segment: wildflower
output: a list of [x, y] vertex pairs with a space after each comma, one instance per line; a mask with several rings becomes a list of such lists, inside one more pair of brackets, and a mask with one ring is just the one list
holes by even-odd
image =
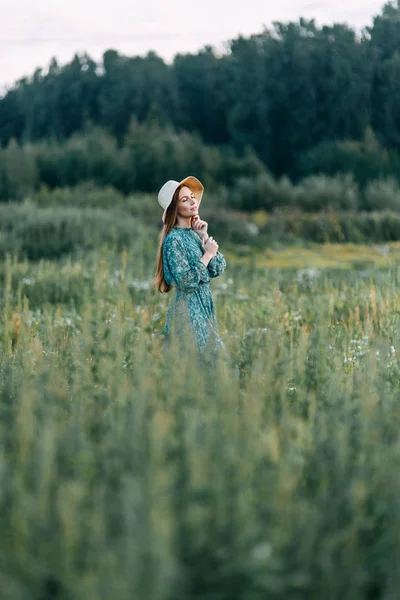
[[21, 320], [19, 315], [16, 312], [14, 315], [13, 321], [14, 319], [14, 329], [17, 333], [19, 331], [20, 327]]
[[129, 282], [128, 281], [128, 286], [141, 291], [145, 290], [149, 290], [151, 285], [151, 281], [147, 280], [142, 281], [135, 279]]
[[112, 313], [108, 316], [110, 317], [103, 322], [107, 323], [110, 323], [115, 319], [116, 315], [116, 313]]
[[252, 335], [250, 334], [256, 333], [263, 334], [268, 332], [270, 330], [267, 328], [251, 328], [246, 332], [245, 336]]
[[297, 282], [303, 284], [303, 283], [310, 284], [312, 280], [316, 278], [319, 274], [319, 273], [318, 269], [311, 267], [307, 268], [301, 269], [297, 271], [296, 276]]
[[246, 223], [246, 229], [249, 234], [253, 236], [255, 236], [259, 234], [259, 228], [256, 224], [252, 223]]

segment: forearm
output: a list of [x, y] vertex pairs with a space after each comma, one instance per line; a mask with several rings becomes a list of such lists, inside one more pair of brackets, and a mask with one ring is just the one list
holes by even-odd
[[206, 251], [201, 258], [200, 261], [204, 263], [206, 267], [208, 265], [210, 261], [213, 257], [214, 256], [208, 253]]

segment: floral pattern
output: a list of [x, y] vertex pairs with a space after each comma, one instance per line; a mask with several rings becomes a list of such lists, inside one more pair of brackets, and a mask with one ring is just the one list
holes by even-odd
[[183, 343], [187, 334], [194, 335], [200, 355], [207, 349], [214, 349], [218, 355], [220, 349], [225, 349], [224, 343], [220, 337], [218, 331], [215, 309], [210, 287], [210, 279], [221, 275], [226, 267], [226, 260], [219, 250], [206, 267], [199, 259], [204, 255], [200, 238], [191, 227], [183, 228], [176, 226], [166, 235], [163, 246], [163, 262], [164, 276], [167, 283], [176, 287], [175, 295], [168, 309], [164, 331], [165, 338], [168, 343], [171, 338], [172, 330], [176, 331]]

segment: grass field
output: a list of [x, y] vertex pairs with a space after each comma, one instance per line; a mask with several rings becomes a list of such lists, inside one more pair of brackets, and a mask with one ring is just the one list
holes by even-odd
[[43, 599], [242, 600], [398, 599], [400, 584], [398, 560], [400, 553], [400, 402], [400, 304], [399, 283], [400, 243], [383, 246], [324, 246], [226, 254], [228, 270], [212, 284], [219, 328], [230, 356], [218, 367], [213, 394], [207, 394], [204, 375], [193, 366], [192, 357], [164, 364], [161, 333], [170, 296], [160, 296], [150, 287], [151, 272], [145, 259], [127, 252], [94, 251], [80, 260], [21, 262], [9, 258], [1, 265], [0, 516], [0, 598], [7, 600]]

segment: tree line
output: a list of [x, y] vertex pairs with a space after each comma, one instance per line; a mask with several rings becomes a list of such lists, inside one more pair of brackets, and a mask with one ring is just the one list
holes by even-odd
[[[142, 138], [165, 130], [181, 139], [193, 136], [193, 144], [182, 145], [186, 151], [196, 153], [194, 141], [207, 147], [211, 157], [214, 147], [220, 156], [229, 156], [231, 160], [260, 162], [255, 171], [266, 169], [277, 179], [285, 175], [296, 181], [314, 173], [351, 171], [361, 186], [369, 179], [390, 176], [397, 177], [400, 146], [400, 1], [386, 3], [381, 12], [360, 35], [345, 23], [318, 27], [314, 20], [275, 24], [261, 33], [247, 37], [240, 36], [228, 42], [226, 54], [218, 55], [210, 45], [195, 54], [177, 54], [170, 66], [152, 51], [144, 57], [126, 57], [111, 49], [106, 51], [99, 65], [86, 54], [76, 55], [70, 63], [61, 66], [53, 58], [47, 71], [38, 68], [32, 76], [20, 79], [0, 99], [0, 143], [3, 148], [16, 141], [19, 145], [49, 143], [63, 148], [67, 141], [93, 127], [101, 129], [114, 140], [118, 149], [143, 143]], [[120, 184], [121, 189], [157, 187], [165, 173], [161, 173], [149, 183], [146, 172], [136, 165], [137, 180]], [[153, 158], [142, 157], [143, 161], [162, 161], [155, 146]], [[140, 133], [135, 139], [132, 133], [132, 122]], [[165, 151], [168, 145], [166, 141], [157, 148]]]

